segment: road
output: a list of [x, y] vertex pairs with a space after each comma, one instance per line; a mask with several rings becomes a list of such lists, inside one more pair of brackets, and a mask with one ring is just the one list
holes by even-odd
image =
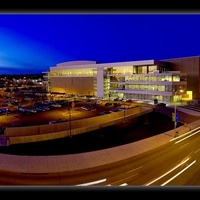
[[38, 185], [42, 186], [46, 185], [48, 186], [52, 185], [69, 186], [142, 186], [196, 186], [200, 184], [200, 175], [199, 177], [200, 169], [200, 126], [198, 128], [183, 135], [172, 139], [169, 143], [149, 151], [119, 162], [97, 167], [92, 169], [87, 169], [79, 171], [75, 171], [52, 174], [34, 174], [1, 172], [0, 181], [1, 185]]

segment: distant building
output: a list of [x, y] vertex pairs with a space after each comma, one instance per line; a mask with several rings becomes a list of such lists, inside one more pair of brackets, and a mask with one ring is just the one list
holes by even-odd
[[92, 96], [100, 99], [105, 98], [109, 98], [113, 99], [118, 98], [130, 99], [146, 101], [154, 101], [155, 99], [161, 102], [170, 103], [176, 101], [187, 101], [200, 97], [199, 89], [200, 83], [199, 79], [200, 77], [200, 57], [190, 57], [186, 58], [180, 58], [164, 60], [160, 61], [154, 60], [132, 61], [128, 62], [102, 63], [98, 63], [94, 61], [75, 61], [60, 63], [55, 66], [50, 68], [49, 72], [44, 72], [44, 77], [48, 82], [48, 89], [50, 93], [54, 92], [77, 95]]

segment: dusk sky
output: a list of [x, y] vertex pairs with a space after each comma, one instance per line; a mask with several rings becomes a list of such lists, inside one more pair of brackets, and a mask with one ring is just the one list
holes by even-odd
[[0, 74], [17, 74], [40, 73], [49, 70], [50, 67], [62, 62], [81, 60], [89, 60], [96, 61], [100, 63], [116, 62], [133, 61], [151, 59], [159, 60], [200, 55], [200, 14], [156, 14], [122, 13], [116, 14], [110, 13], [98, 13], [94, 14], [88, 13], [48, 13], [26, 14], [20, 13], [12, 14], [0, 13]]

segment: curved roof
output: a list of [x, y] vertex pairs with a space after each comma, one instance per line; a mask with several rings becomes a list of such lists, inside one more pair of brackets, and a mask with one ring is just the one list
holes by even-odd
[[77, 65], [92, 64], [96, 64], [96, 61], [81, 60], [77, 61], [70, 61], [57, 64], [57, 66], [61, 66], [66, 65], [64, 66], [69, 65], [71, 66], [72, 65]]

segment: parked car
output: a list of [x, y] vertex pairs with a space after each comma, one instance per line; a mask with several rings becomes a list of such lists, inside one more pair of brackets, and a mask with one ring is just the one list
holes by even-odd
[[128, 108], [122, 107], [117, 110], [121, 111], [128, 110]]
[[81, 106], [81, 109], [89, 111], [91, 110], [91, 107], [87, 106]]
[[5, 115], [6, 114], [10, 114], [11, 112], [12, 111], [8, 108], [0, 108], [0, 110], [1, 114]]
[[103, 111], [98, 114], [101, 115], [110, 114], [110, 112], [108, 111]]
[[43, 111], [43, 112], [47, 110], [45, 109], [41, 106], [37, 107], [35, 107], [35, 110], [39, 111]]
[[120, 110], [116, 109], [113, 109], [108, 111], [111, 113], [118, 112]]
[[3, 101], [2, 106], [8, 106], [8, 102], [4, 102]]
[[65, 100], [60, 100], [55, 102], [59, 104], [62, 106], [68, 106], [69, 104], [69, 102]]
[[60, 123], [68, 121], [64, 118], [61, 118], [57, 120], [57, 123]]
[[14, 105], [18, 106], [19, 104], [18, 100], [12, 100], [9, 102], [13, 105]]
[[51, 120], [50, 122], [49, 120], [49, 124], [55, 124], [57, 122], [55, 120]]
[[37, 113], [37, 110], [33, 108], [28, 108], [27, 107], [26, 112]]
[[104, 104], [106, 105], [104, 106], [111, 106], [113, 104], [108, 102]]
[[50, 103], [50, 107], [61, 107], [61, 104], [56, 103], [52, 103], [51, 105]]
[[5, 115], [6, 113], [2, 110], [0, 110], [0, 115]]
[[18, 111], [22, 112], [26, 111], [26, 108], [22, 106], [18, 106]]

